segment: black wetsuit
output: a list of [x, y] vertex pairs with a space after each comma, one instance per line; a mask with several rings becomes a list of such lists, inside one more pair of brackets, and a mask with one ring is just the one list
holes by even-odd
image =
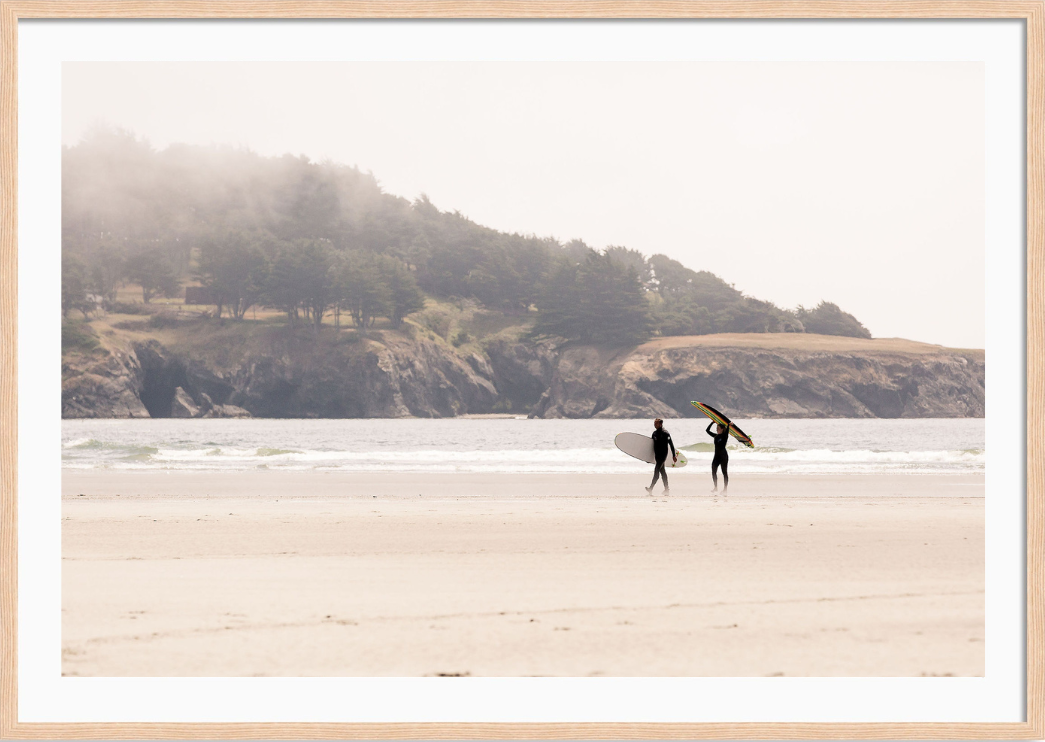
[[669, 488], [668, 481], [665, 469], [665, 465], [669, 447], [673, 457], [676, 455], [675, 449], [670, 434], [662, 427], [659, 429], [655, 430], [652, 436], [654, 446], [655, 464], [655, 468], [652, 482], [649, 488], [651, 490], [656, 483], [659, 477], [663, 479], [665, 490]]
[[714, 486], [717, 490], [718, 484], [717, 470], [721, 466], [724, 482], [723, 492], [728, 486], [728, 455], [726, 447], [729, 436], [728, 426], [726, 432], [719, 434], [711, 431], [714, 420], [708, 426], [706, 430], [707, 434], [713, 437], [715, 449], [712, 465], [712, 471]]

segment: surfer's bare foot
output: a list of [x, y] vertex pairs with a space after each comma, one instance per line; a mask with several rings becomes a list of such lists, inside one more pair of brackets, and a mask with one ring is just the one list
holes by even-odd
[[666, 496], [670, 494], [670, 490], [669, 488], [665, 488], [662, 493], [662, 494]]
[[647, 493], [647, 494], [652, 495], [652, 486], [644, 488]]

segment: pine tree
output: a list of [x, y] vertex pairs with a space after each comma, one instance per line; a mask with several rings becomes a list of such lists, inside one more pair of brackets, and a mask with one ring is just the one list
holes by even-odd
[[149, 303], [152, 298], [157, 295], [172, 297], [180, 290], [180, 284], [178, 278], [167, 256], [159, 249], [144, 248], [133, 255], [127, 262], [126, 276], [141, 286], [144, 303]]
[[348, 310], [358, 328], [365, 334], [377, 316], [388, 315], [392, 301], [389, 288], [377, 259], [370, 252], [356, 251], [347, 251], [340, 256], [334, 271], [334, 278], [340, 308]]
[[388, 291], [387, 315], [394, 328], [401, 327], [405, 316], [424, 309], [424, 298], [412, 274], [399, 260], [392, 258], [386, 258], [383, 262], [382, 276]]
[[206, 240], [201, 247], [197, 275], [202, 284], [211, 290], [220, 316], [223, 306], [229, 307], [234, 319], [241, 320], [247, 312], [260, 298], [268, 270], [267, 260], [260, 246], [263, 236], [234, 231]]
[[648, 303], [638, 275], [630, 268], [614, 261], [609, 256], [591, 251], [578, 266], [567, 260], [560, 262], [550, 278], [539, 307], [540, 311], [534, 333], [538, 336], [555, 336], [579, 343], [624, 345], [642, 342], [650, 336], [651, 326]]

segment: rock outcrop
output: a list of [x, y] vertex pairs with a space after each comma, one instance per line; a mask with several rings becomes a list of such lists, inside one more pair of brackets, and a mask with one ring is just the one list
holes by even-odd
[[206, 362], [188, 352], [177, 353], [153, 340], [135, 342], [126, 350], [71, 356], [63, 365], [63, 417], [173, 417], [196, 418], [263, 417], [314, 418], [447, 417], [468, 413], [511, 412], [546, 418], [614, 418], [699, 416], [689, 401], [699, 399], [741, 417], [983, 417], [985, 406], [983, 351], [958, 351], [904, 341], [878, 341], [816, 336], [704, 336], [700, 338], [664, 338], [630, 349], [574, 347], [557, 350], [548, 343], [491, 338], [480, 352], [460, 352], [434, 340], [387, 333], [364, 337], [274, 332], [247, 346], [232, 360]]
[[501, 338], [495, 338], [487, 342], [484, 349], [488, 358], [488, 375], [492, 380], [498, 393], [497, 406], [501, 411], [527, 413], [531, 411], [551, 384], [554, 377], [557, 358], [553, 346], [546, 341], [530, 342], [512, 341]]
[[536, 417], [603, 417], [700, 416], [689, 402], [698, 399], [745, 418], [782, 417], [984, 417], [985, 405], [985, 370], [982, 355], [941, 349], [907, 353], [885, 350], [847, 351], [706, 347], [659, 348], [654, 344], [614, 355], [591, 348], [570, 348], [561, 353], [553, 380], [532, 413]]
[[229, 368], [215, 368], [187, 354], [176, 353], [155, 340], [132, 343], [129, 351], [114, 351], [106, 360], [85, 368], [63, 367], [63, 417], [165, 417], [188, 418], [283, 417], [311, 418], [380, 417], [448, 417], [469, 412], [490, 412], [498, 398], [488, 361], [478, 354], [466, 359], [435, 341], [392, 336], [381, 339], [317, 343], [308, 338], [287, 337], [284, 342], [247, 355], [243, 361]]
[[115, 350], [111, 352], [74, 353], [63, 359], [62, 376], [62, 418], [147, 418], [151, 415], [141, 400], [144, 372], [135, 353]]
[[[134, 342], [131, 347], [140, 364], [143, 374], [141, 400], [152, 417], [201, 417], [211, 405], [224, 403], [235, 390], [234, 386], [219, 372], [212, 369], [202, 362], [187, 355], [174, 353], [154, 339], [142, 342]], [[192, 404], [189, 408], [176, 400], [179, 387]]]
[[228, 401], [247, 409], [255, 416], [276, 417], [390, 418], [403, 417], [445, 417], [491, 409], [498, 396], [492, 381], [454, 352], [430, 340], [387, 336], [379, 340], [366, 340], [330, 346], [303, 346], [290, 353], [252, 358], [229, 377], [235, 388]]
[[201, 413], [194, 401], [183, 388], [179, 386], [175, 390], [174, 396], [171, 403], [170, 417], [177, 418], [192, 418], [199, 417]]
[[236, 405], [228, 404], [215, 404], [206, 393], [199, 393], [199, 403], [182, 388], [177, 386], [171, 405], [170, 417], [177, 418], [248, 418], [253, 417], [249, 411]]

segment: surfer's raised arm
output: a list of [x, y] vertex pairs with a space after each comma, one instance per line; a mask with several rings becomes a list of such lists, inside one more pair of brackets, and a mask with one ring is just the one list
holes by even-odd
[[714, 424], [714, 420], [711, 420], [708, 425], [706, 431], [707, 434], [712, 437], [715, 437], [715, 433], [713, 433], [711, 429], [713, 424]]

